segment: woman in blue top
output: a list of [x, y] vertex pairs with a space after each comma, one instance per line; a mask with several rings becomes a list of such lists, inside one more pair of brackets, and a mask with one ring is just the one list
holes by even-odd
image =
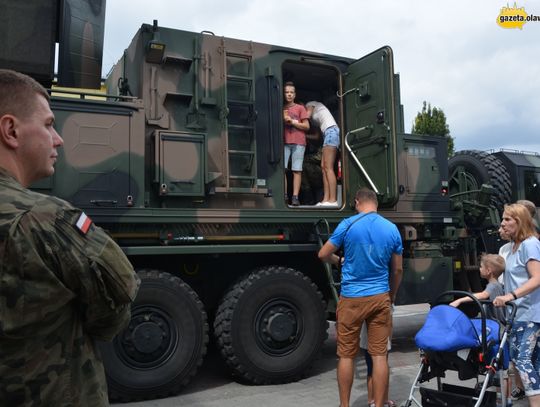
[[510, 337], [510, 349], [511, 357], [521, 377], [530, 406], [540, 406], [540, 289], [540, 242], [536, 237], [532, 218], [526, 208], [519, 204], [505, 205], [501, 227], [510, 240], [503, 248], [507, 254], [504, 281], [506, 295], [496, 297], [493, 303], [497, 306], [502, 306], [509, 301], [514, 301], [517, 306], [517, 311]]

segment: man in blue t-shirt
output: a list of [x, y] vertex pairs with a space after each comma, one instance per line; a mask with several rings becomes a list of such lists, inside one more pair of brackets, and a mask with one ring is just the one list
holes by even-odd
[[[376, 194], [369, 189], [363, 188], [357, 191], [355, 198], [355, 207], [358, 214], [340, 222], [332, 235], [319, 252], [319, 258], [324, 261], [342, 265], [341, 291], [336, 314], [337, 348], [338, 361], [337, 374], [341, 407], [348, 407], [354, 375], [354, 359], [359, 350], [359, 335], [362, 324], [365, 320], [368, 330], [368, 350], [373, 360], [373, 389], [376, 407], [383, 407], [385, 392], [388, 384], [387, 342], [391, 332], [391, 309], [403, 274], [402, 257], [403, 248], [401, 237], [397, 228], [394, 224], [377, 214], [378, 203]], [[343, 259], [334, 253], [343, 246], [344, 255]]]

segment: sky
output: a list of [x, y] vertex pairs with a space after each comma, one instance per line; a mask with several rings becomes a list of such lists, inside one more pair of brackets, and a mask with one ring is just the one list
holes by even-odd
[[160, 26], [198, 32], [208, 30], [216, 35], [325, 53], [352, 58], [359, 58], [387, 44], [394, 50], [394, 66], [401, 79], [401, 101], [404, 106], [405, 132], [410, 132], [414, 119], [425, 101], [443, 110], [457, 151], [467, 149], [491, 150], [508, 149], [540, 152], [540, 0], [516, 1], [516, 6], [531, 15], [539, 16], [537, 21], [529, 21], [519, 29], [501, 28], [496, 21], [502, 7], [514, 7], [514, 2], [494, 0], [376, 0], [292, 0], [288, 1], [254, 0], [108, 0], [106, 6], [103, 70], [105, 75], [120, 57], [141, 25], [157, 19]]

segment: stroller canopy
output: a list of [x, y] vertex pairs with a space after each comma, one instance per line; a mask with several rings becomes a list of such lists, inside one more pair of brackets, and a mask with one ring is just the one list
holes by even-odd
[[[474, 323], [462, 312], [457, 308], [447, 305], [437, 305], [430, 310], [423, 326], [417, 334], [415, 340], [417, 347], [429, 351], [434, 351], [451, 352], [462, 349], [473, 348], [481, 346], [481, 332], [480, 323]], [[486, 320], [487, 340], [494, 340], [498, 343], [498, 323], [494, 321]]]

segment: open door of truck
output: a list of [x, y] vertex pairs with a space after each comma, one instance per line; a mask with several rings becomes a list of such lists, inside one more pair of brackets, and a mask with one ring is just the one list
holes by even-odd
[[346, 163], [350, 182], [349, 187], [352, 192], [362, 186], [371, 188], [379, 195], [379, 205], [386, 207], [394, 205], [398, 198], [397, 177], [396, 113], [395, 108], [393, 61], [393, 54], [390, 47], [384, 47], [354, 62], [350, 65], [344, 78], [343, 103], [345, 114], [345, 135]]

